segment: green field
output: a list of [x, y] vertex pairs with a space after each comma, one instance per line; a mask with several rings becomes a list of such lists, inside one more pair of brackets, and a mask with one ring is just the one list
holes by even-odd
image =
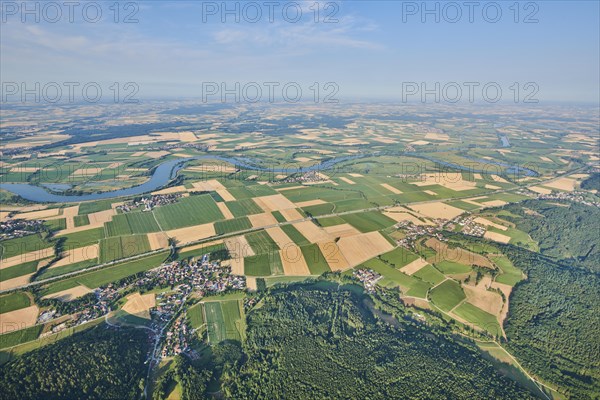
[[78, 227], [88, 225], [90, 224], [89, 217], [86, 215], [78, 215], [74, 217], [74, 223], [75, 227]]
[[389, 266], [385, 263], [377, 258], [374, 258], [363, 263], [363, 266], [376, 272], [384, 277], [378, 281], [379, 285], [387, 288], [398, 287], [407, 295], [416, 297], [425, 298], [427, 291], [431, 286], [430, 284], [405, 274], [398, 270]]
[[21, 276], [33, 273], [37, 270], [37, 267], [40, 261], [41, 260], [35, 260], [31, 261], [0, 270], [0, 282], [15, 278]]
[[511, 261], [505, 256], [501, 254], [501, 256], [492, 257], [490, 258], [503, 272], [496, 277], [495, 281], [499, 283], [503, 283], [512, 286], [523, 279], [523, 275], [522, 271], [515, 267]]
[[217, 234], [223, 234], [241, 231], [252, 228], [252, 225], [247, 217], [239, 217], [234, 219], [219, 221], [215, 222], [214, 226]]
[[31, 327], [10, 332], [0, 335], [0, 349], [2, 349], [14, 346], [37, 339], [39, 336], [44, 325], [36, 325]]
[[281, 228], [292, 241], [299, 246], [302, 246], [310, 244], [310, 242], [292, 225], [282, 225]]
[[418, 255], [403, 247], [399, 247], [387, 253], [381, 255], [380, 258], [384, 261], [389, 264], [393, 267], [399, 269], [405, 266], [419, 258]]
[[15, 292], [10, 294], [0, 296], [0, 314], [16, 310], [27, 307], [31, 306], [30, 297], [26, 293], [22, 292]]
[[390, 218], [376, 211], [369, 211], [369, 212], [349, 214], [341, 216], [345, 221], [353, 226], [362, 232], [369, 232], [383, 229], [391, 226], [395, 224], [396, 222]]
[[189, 322], [190, 326], [195, 329], [199, 328], [201, 326], [205, 323], [204, 318], [204, 307], [202, 303], [198, 303], [187, 310], [187, 315]]
[[461, 274], [468, 273], [472, 271], [471, 267], [466, 265], [451, 261], [445, 260], [446, 261], [436, 262], [435, 265], [443, 274]]
[[96, 288], [121, 279], [159, 266], [166, 258], [168, 254], [166, 251], [151, 256], [142, 258], [113, 266], [90, 272], [54, 283], [49, 284], [43, 291], [42, 295], [51, 294], [77, 286], [82, 284], [90, 288]]
[[0, 258], [5, 259], [23, 254], [47, 248], [52, 247], [53, 243], [47, 241], [42, 238], [41, 234], [33, 234], [22, 237], [6, 240], [0, 242]]
[[467, 302], [465, 302], [455, 309], [453, 313], [469, 322], [470, 322], [480, 327], [494, 336], [501, 336], [502, 332], [499, 324], [495, 316]]
[[100, 239], [104, 238], [104, 228], [100, 227], [73, 233], [57, 236], [56, 237], [57, 240], [60, 240], [64, 238], [63, 246], [70, 249], [87, 246], [93, 244], [98, 243]]
[[440, 272], [432, 265], [427, 265], [412, 275], [413, 277], [417, 277], [421, 279], [426, 282], [428, 282], [435, 285], [441, 282], [445, 279], [445, 276]]
[[130, 235], [126, 236], [110, 237], [105, 239], [101, 239], [100, 244], [100, 263], [104, 263], [124, 258], [127, 258], [132, 256], [150, 251], [150, 245], [146, 235]]
[[235, 201], [225, 202], [226, 205], [235, 217], [243, 217], [249, 215], [256, 214], [265, 212], [251, 199], [247, 198], [248, 199], [243, 199]]
[[245, 235], [245, 237], [255, 254], [270, 253], [277, 252], [279, 249], [278, 245], [275, 242], [267, 232], [263, 230], [257, 232], [253, 232]]
[[153, 212], [162, 230], [170, 230], [189, 226], [202, 224], [216, 221], [224, 218], [213, 198], [209, 195], [197, 195], [183, 198], [176, 203], [158, 207]]
[[209, 342], [215, 344], [219, 343], [225, 340], [234, 340], [241, 341], [245, 334], [245, 323], [242, 317], [241, 305], [239, 300], [230, 300], [226, 301], [210, 301], [204, 303]]
[[345, 224], [346, 222], [342, 217], [336, 216], [332, 216], [334, 217], [320, 218], [317, 221], [320, 226], [325, 227], [335, 226], [338, 225]]
[[58, 218], [56, 219], [49, 220], [43, 223], [50, 231], [57, 231], [66, 229], [66, 218]]
[[112, 203], [115, 201], [112, 199], [105, 200], [91, 201], [80, 203], [78, 213], [79, 215], [83, 215], [95, 212], [107, 210], [111, 209]]
[[326, 260], [317, 244], [309, 244], [309, 245], [301, 246], [301, 250], [310, 271], [312, 275], [320, 275], [331, 270]]
[[116, 236], [136, 234], [141, 234], [160, 231], [160, 229], [152, 213], [153, 212], [130, 212], [132, 213], [121, 214], [113, 216], [112, 221], [105, 223], [106, 231], [108, 236]]
[[433, 289], [430, 293], [430, 297], [434, 304], [444, 311], [449, 311], [466, 298], [465, 294], [459, 284], [455, 281], [449, 279]]
[[283, 274], [283, 268], [280, 257], [278, 252], [272, 252], [268, 253], [265, 253], [253, 256], [244, 257], [244, 264], [245, 274], [249, 276], [262, 276], [279, 275]]

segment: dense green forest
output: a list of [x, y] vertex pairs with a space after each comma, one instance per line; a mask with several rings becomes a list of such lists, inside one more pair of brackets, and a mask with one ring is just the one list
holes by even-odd
[[503, 251], [517, 267], [527, 273], [528, 279], [518, 283], [510, 298], [510, 311], [504, 327], [508, 338], [508, 348], [530, 372], [558, 385], [569, 397], [579, 399], [600, 398], [600, 276], [596, 273], [557, 263], [541, 255], [511, 246], [503, 246]]
[[600, 272], [600, 234], [598, 226], [600, 219], [600, 208], [576, 203], [565, 202], [563, 207], [537, 200], [530, 200], [517, 204], [510, 204], [502, 208], [517, 217], [502, 215], [502, 218], [516, 224], [519, 229], [529, 233], [532, 238], [539, 243], [541, 253], [560, 261], [575, 266]]
[[222, 378], [223, 393], [226, 397], [240, 399], [271, 398], [301, 399], [312, 398], [364, 398], [377, 399], [400, 398], [475, 398], [480, 399], [531, 398], [530, 393], [503, 377], [468, 344], [462, 343], [412, 320], [388, 318], [389, 324], [374, 316], [366, 296], [344, 289], [338, 290], [336, 284], [329, 290], [314, 286], [299, 285], [271, 292], [262, 299], [261, 306], [249, 313], [247, 339], [244, 345], [245, 361], [225, 372]]
[[28, 353], [0, 367], [0, 399], [93, 399], [114, 400], [138, 399], [141, 393], [141, 386], [146, 370], [144, 363], [148, 349], [147, 331], [139, 329], [128, 329], [114, 330], [102, 325], [87, 331], [80, 333]]
[[596, 190], [600, 192], [600, 173], [597, 172], [590, 175], [590, 177], [585, 180], [581, 183], [581, 188], [587, 190]]

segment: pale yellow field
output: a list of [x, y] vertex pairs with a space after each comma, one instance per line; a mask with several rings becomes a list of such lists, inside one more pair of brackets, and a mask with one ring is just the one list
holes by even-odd
[[91, 226], [92, 225], [103, 224], [103, 223], [111, 221], [113, 216], [116, 215], [116, 211], [113, 209], [108, 209], [110, 210], [101, 211], [93, 213], [88, 214], [88, 218]]
[[[236, 257], [238, 258], [233, 258], [227, 261], [229, 264], [231, 268], [231, 273], [235, 275], [244, 275], [245, 272], [244, 267], [245, 269], [244, 258], [242, 257]], [[222, 264], [227, 266], [227, 263]]]
[[286, 209], [282, 210], [279, 210], [282, 215], [285, 219], [287, 221], [294, 221], [298, 220], [303, 219], [303, 216], [295, 209]]
[[216, 204], [225, 218], [226, 219], [232, 219], [235, 217], [234, 216], [231, 212], [227, 206], [225, 202], [217, 202]]
[[359, 173], [349, 173], [347, 174], [353, 177], [363, 177], [363, 175]]
[[216, 190], [217, 194], [222, 197], [224, 201], [234, 201], [236, 200], [234, 196], [226, 189], [218, 189], [220, 190]]
[[273, 188], [276, 190], [280, 192], [283, 191], [292, 190], [296, 189], [307, 188], [307, 186], [303, 186], [302, 185], [298, 186], [294, 186], [278, 188]]
[[49, 248], [37, 250], [8, 258], [0, 261], [0, 270], [18, 265], [27, 262], [44, 259], [50, 257], [54, 255], [54, 247], [49, 247]]
[[189, 227], [166, 231], [166, 233], [169, 237], [174, 239], [181, 243], [186, 243], [207, 238], [216, 235], [213, 223], [208, 223]]
[[151, 193], [155, 195], [164, 194], [168, 194], [186, 192], [189, 190], [184, 186], [174, 186], [155, 191]]
[[12, 167], [10, 171], [12, 172], [21, 173], [30, 173], [37, 172], [39, 169], [39, 167], [35, 167], [19, 166], [14, 166], [16, 167]]
[[277, 194], [275, 195], [265, 196], [261, 197], [253, 198], [254, 202], [262, 209], [266, 212], [278, 211], [288, 209], [293, 209], [297, 206], [281, 194]]
[[508, 229], [506, 226], [498, 224], [486, 219], [481, 217], [478, 217], [474, 219], [474, 222], [478, 223], [485, 226], [491, 226], [504, 231]]
[[534, 192], [541, 194], [548, 194], [552, 193], [552, 190], [548, 189], [538, 186], [532, 186], [528, 187], [528, 189]]
[[460, 263], [468, 266], [475, 265], [482, 267], [493, 268], [492, 263], [487, 258], [482, 255], [474, 253], [460, 247], [454, 248], [450, 248], [447, 243], [441, 241], [435, 238], [430, 238], [424, 243], [429, 247], [436, 251], [436, 255], [431, 258], [436, 262], [449, 261]]
[[393, 193], [396, 194], [402, 194], [403, 192], [390, 185], [386, 183], [382, 183], [381, 186]]
[[323, 204], [327, 203], [326, 202], [320, 199], [314, 199], [316, 200], [311, 200], [300, 202], [295, 203], [296, 207], [301, 208], [316, 205]]
[[310, 271], [308, 267], [307, 263], [299, 247], [295, 245], [291, 246], [288, 246], [278, 252], [281, 259], [285, 275], [292, 276], [306, 276], [310, 275]]
[[503, 307], [499, 317], [502, 322], [505, 320], [508, 314], [509, 308], [509, 299], [513, 288], [509, 285], [496, 282], [493, 282], [491, 285], [492, 288], [496, 288], [502, 291], [503, 294], [505, 295], [506, 301]]
[[463, 284], [462, 287], [465, 293], [468, 302], [473, 305], [495, 316], [499, 317], [503, 307], [502, 297], [497, 293], [486, 290], [485, 288], [472, 286]]
[[447, 141], [451, 139], [450, 138], [447, 134], [437, 133], [430, 132], [425, 135], [424, 139], [431, 140], [443, 141]]
[[329, 237], [333, 238], [344, 237], [361, 234], [361, 232], [351, 225], [347, 223], [343, 224], [322, 228], [331, 236]]
[[35, 305], [28, 307], [0, 314], [0, 333], [5, 333], [33, 326], [36, 323], [39, 312], [39, 308]]
[[312, 243], [322, 242], [326, 242], [331, 240], [331, 238], [327, 232], [310, 221], [303, 221], [292, 224], [306, 239]]
[[424, 267], [429, 264], [427, 261], [421, 258], [418, 258], [400, 269], [400, 271], [408, 275], [411, 275], [415, 273]]
[[62, 254], [62, 258], [50, 267], [52, 268], [60, 267], [62, 266], [84, 261], [91, 260], [97, 260], [99, 253], [99, 244], [95, 244], [87, 246], [68, 250]]
[[48, 209], [44, 210], [27, 212], [18, 214], [17, 218], [29, 220], [44, 219], [60, 215], [60, 208], [55, 208], [53, 209]]
[[51, 298], [63, 301], [70, 301], [83, 296], [87, 294], [92, 292], [92, 290], [82, 285], [80, 285], [73, 288], [51, 294], [43, 297], [46, 298]]
[[493, 200], [480, 203], [488, 207], [497, 207], [502, 206], [508, 204], [508, 202], [501, 200]]
[[168, 246], [168, 239], [167, 235], [163, 232], [154, 232], [152, 233], [148, 233], [147, 236], [150, 246], [151, 250], [155, 250], [167, 248]]
[[494, 181], [502, 183], [510, 183], [507, 180], [497, 175], [491, 175], [491, 177]]
[[494, 232], [486, 231], [484, 235], [485, 238], [502, 243], [508, 243], [511, 239], [511, 237], [498, 233]]
[[194, 190], [201, 191], [211, 191], [226, 190], [226, 188], [219, 182], [215, 179], [210, 180], [194, 182], [193, 184]]
[[317, 244], [322, 254], [329, 266], [332, 271], [341, 271], [349, 269], [351, 266], [347, 259], [341, 251], [337, 243], [333, 241], [323, 242]]
[[224, 239], [224, 243], [230, 254], [233, 259], [243, 258], [249, 256], [255, 255], [254, 251], [249, 244], [245, 236], [241, 235], [230, 238]]
[[246, 279], [246, 286], [249, 290], [254, 291], [258, 290], [257, 289], [257, 282], [255, 277], [251, 277], [247, 276]]
[[355, 182], [350, 179], [346, 177], [340, 177], [340, 181], [341, 180], [351, 185], [353, 185], [357, 183]]
[[294, 159], [297, 161], [302, 162], [309, 162], [314, 160], [312, 158], [304, 157], [299, 157]]
[[500, 187], [493, 185], [487, 184], [486, 183], [484, 187], [487, 189], [494, 190], [502, 189]]
[[11, 279], [0, 281], [0, 290], [7, 290], [22, 286], [27, 284], [30, 282], [30, 278], [35, 274], [33, 273], [31, 274], [25, 275]]
[[410, 208], [419, 213], [427, 217], [434, 218], [439, 218], [452, 219], [459, 215], [463, 214], [465, 211], [455, 207], [449, 205], [442, 202], [433, 202], [431, 203], [410, 205]]
[[477, 182], [464, 180], [461, 173], [447, 172], [442, 173], [432, 174], [422, 174], [419, 181], [410, 183], [420, 187], [425, 186], [429, 186], [437, 184], [449, 189], [457, 191], [461, 191], [470, 190], [474, 188]]
[[399, 206], [393, 207], [386, 209], [383, 214], [398, 222], [405, 221], [409, 221], [416, 225], [430, 225], [433, 224], [429, 221], [424, 222], [414, 216], [414, 215], [410, 214], [406, 208]]
[[258, 227], [263, 227], [267, 226], [276, 225], [277, 221], [274, 216], [270, 213], [260, 213], [262, 214], [258, 214], [248, 215], [247, 217], [250, 221], [253, 227], [257, 228]]
[[296, 246], [295, 244], [280, 227], [272, 227], [265, 230], [278, 246], [281, 250], [291, 246]]
[[435, 196], [437, 196], [437, 193], [433, 191], [429, 190], [424, 190], [423, 192], [430, 195]]
[[549, 162], [553, 162], [550, 158], [543, 156], [539, 156], [539, 158], [543, 161]]
[[380, 233], [376, 231], [342, 238], [336, 243], [339, 249], [341, 254], [348, 261], [349, 267], [353, 267], [378, 255], [393, 250], [392, 244], [385, 239]]
[[155, 306], [155, 295], [151, 293], [151, 294], [140, 295], [139, 291], [126, 297], [127, 301], [122, 308], [122, 310], [130, 314], [137, 316], [141, 318], [150, 319], [150, 314], [149, 310]]
[[564, 191], [572, 191], [576, 188], [577, 184], [576, 180], [564, 177], [558, 179], [548, 183], [544, 183], [543, 186], [544, 186]]

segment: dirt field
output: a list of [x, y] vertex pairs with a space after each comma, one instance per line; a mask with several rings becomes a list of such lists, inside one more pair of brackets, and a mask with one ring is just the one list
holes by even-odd
[[442, 242], [435, 238], [430, 238], [424, 243], [429, 247], [436, 251], [438, 253], [433, 258], [433, 262], [451, 261], [469, 266], [471, 265], [475, 265], [492, 269], [494, 265], [487, 258], [479, 254], [473, 253], [460, 247], [452, 249], [446, 243]]
[[285, 275], [292, 276], [306, 276], [310, 275], [310, 271], [307, 264], [305, 259], [299, 247], [294, 245], [295, 246], [288, 246], [283, 249], [279, 251], [280, 259], [281, 259]]
[[499, 187], [494, 185], [486, 184], [485, 184], [484, 188], [492, 190], [497, 190], [502, 188]]
[[316, 200], [312, 200], [301, 202], [295, 203], [296, 207], [301, 208], [316, 205], [323, 204], [327, 203], [326, 202], [320, 199], [314, 199]]
[[252, 227], [263, 227], [277, 224], [277, 220], [275, 218], [271, 213], [260, 213], [262, 214], [258, 214], [248, 215], [247, 217], [250, 221], [252, 225]]
[[510, 183], [507, 180], [497, 175], [491, 175], [492, 180], [493, 180], [500, 183]]
[[244, 271], [245, 266], [243, 257], [238, 257], [228, 260], [227, 262], [223, 264], [223, 265], [227, 265], [227, 263], [228, 262], [231, 267], [231, 273], [235, 275], [244, 275]]
[[400, 269], [400, 271], [408, 275], [412, 275], [418, 271], [422, 268], [429, 264], [428, 262], [421, 258], [418, 258]]
[[498, 317], [500, 316], [503, 306], [502, 298], [499, 294], [489, 291], [484, 288], [467, 285], [462, 285], [464, 291], [468, 302], [477, 307], [489, 313]]
[[508, 203], [502, 200], [490, 200], [492, 201], [483, 202], [482, 204], [488, 207], [499, 207], [508, 204]]
[[312, 243], [325, 242], [331, 241], [332, 239], [328, 233], [324, 229], [319, 227], [310, 221], [301, 221], [303, 222], [294, 223], [293, 226], [308, 240]]
[[544, 183], [544, 185], [543, 186], [564, 191], [572, 191], [576, 188], [577, 184], [576, 180], [564, 177], [558, 179], [548, 183]]
[[509, 299], [513, 288], [509, 285], [496, 282], [493, 282], [491, 285], [492, 288], [496, 288], [502, 291], [503, 294], [505, 295], [506, 301], [502, 310], [500, 314], [500, 319], [502, 322], [505, 320], [509, 310]]
[[210, 180], [195, 182], [192, 184], [195, 190], [198, 191], [211, 191], [226, 190], [226, 188], [219, 182], [215, 179]]
[[189, 227], [166, 231], [166, 233], [170, 238], [174, 238], [176, 240], [180, 243], [186, 243], [207, 238], [216, 235], [213, 223], [208, 223]]
[[359, 173], [348, 173], [348, 175], [350, 175], [352, 177], [363, 177], [363, 175]]
[[108, 209], [110, 210], [101, 211], [93, 213], [88, 214], [88, 218], [90, 223], [90, 225], [96, 225], [111, 221], [113, 216], [116, 215], [116, 211], [113, 209]]
[[5, 313], [0, 314], [0, 333], [5, 333], [16, 330], [21, 329], [35, 325], [39, 312], [39, 308], [35, 305]]
[[296, 246], [295, 244], [280, 227], [274, 227], [266, 229], [266, 231], [272, 239], [273, 239], [280, 249], [284, 249], [287, 247]]
[[346, 223], [347, 224], [342, 224], [323, 228], [332, 238], [352, 236], [362, 233], [351, 225]]
[[484, 238], [502, 243], [508, 243], [511, 239], [511, 237], [501, 234], [493, 232], [488, 231], [484, 234]]
[[465, 211], [461, 209], [451, 206], [442, 202], [431, 202], [433, 203], [411, 205], [410, 208], [419, 213], [427, 217], [434, 218], [441, 218], [450, 219], [454, 218], [459, 215], [463, 214]]
[[60, 214], [60, 208], [55, 208], [53, 209], [48, 209], [44, 210], [27, 212], [19, 214], [15, 217], [22, 219], [32, 220], [39, 219], [44, 219], [54, 217]]
[[293, 186], [289, 187], [275, 188], [274, 189], [280, 192], [283, 191], [299, 189], [303, 188], [307, 188], [307, 186], [302, 186], [303, 185], [299, 186]]
[[99, 244], [95, 244], [91, 245], [73, 249], [67, 251], [62, 254], [63, 257], [50, 267], [53, 268], [75, 263], [90, 260], [96, 260], [97, 262], [99, 251]]
[[390, 185], [386, 183], [382, 183], [381, 186], [393, 193], [396, 194], [402, 194], [403, 192]]
[[320, 250], [332, 271], [341, 271], [349, 269], [351, 266], [350, 264], [342, 252], [338, 244], [333, 241], [323, 242], [317, 244]]
[[234, 216], [229, 209], [225, 203], [226, 202], [217, 202], [216, 204], [222, 213], [226, 220], [227, 219], [232, 219], [235, 217]]
[[163, 232], [156, 232], [152, 233], [148, 233], [147, 236], [150, 246], [151, 250], [155, 250], [167, 248], [169, 244], [168, 243], [168, 239], [167, 235]]
[[249, 290], [254, 291], [258, 290], [257, 289], [257, 285], [256, 278], [254, 277], [246, 277], [246, 286]]
[[150, 319], [150, 314], [149, 310], [155, 306], [155, 294], [150, 294], [140, 295], [140, 293], [135, 293], [127, 296], [127, 301], [122, 308], [123, 311], [141, 318]]
[[552, 190], [548, 189], [538, 186], [532, 186], [527, 189], [540, 194], [548, 194], [552, 193]]
[[254, 202], [266, 212], [279, 211], [277, 210], [293, 209], [296, 207], [293, 203], [281, 194], [267, 196], [254, 198]]
[[35, 274], [31, 273], [33, 274], [24, 275], [16, 278], [10, 279], [3, 281], [0, 282], [0, 290], [7, 290], [11, 289], [28, 284], [30, 280], [30, 278]]
[[486, 226], [491, 226], [504, 231], [508, 229], [507, 227], [493, 222], [481, 217], [478, 217], [474, 219], [474, 222]]
[[435, 196], [437, 196], [437, 193], [433, 191], [429, 190], [424, 190], [423, 192], [430, 195]]
[[[371, 232], [342, 238], [336, 243], [342, 256], [347, 260], [349, 267], [353, 267], [378, 255], [393, 250], [394, 247], [378, 232]], [[334, 269], [335, 265], [330, 267]]]
[[184, 186], [174, 186], [155, 191], [151, 193], [155, 195], [162, 194], [170, 194], [175, 193], [186, 192], [189, 190]]
[[54, 255], [54, 247], [49, 247], [49, 248], [38, 250], [15, 256], [3, 260], [0, 264], [0, 270], [31, 261], [40, 260], [50, 257]]
[[293, 221], [303, 219], [303, 216], [295, 209], [285, 209], [283, 210], [279, 210], [282, 215], [286, 220], [287, 221]]
[[73, 288], [58, 292], [50, 295], [44, 296], [44, 298], [51, 298], [63, 301], [70, 301], [83, 296], [87, 294], [92, 292], [92, 290], [82, 285], [80, 285]]
[[255, 255], [253, 250], [244, 236], [241, 235], [230, 238], [225, 239], [224, 242], [226, 247], [230, 253], [231, 257], [234, 259], [242, 258]]
[[353, 185], [357, 183], [348, 178], [344, 177], [340, 177], [340, 181], [341, 180], [351, 185]]

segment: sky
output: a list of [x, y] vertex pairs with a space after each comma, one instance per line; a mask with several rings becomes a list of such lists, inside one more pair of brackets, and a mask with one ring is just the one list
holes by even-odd
[[331, 97], [343, 101], [367, 100], [415, 101], [446, 101], [475, 99], [526, 102], [533, 99], [542, 102], [598, 102], [600, 90], [600, 1], [476, 2], [328, 1], [163, 1], [121, 1], [116, 9], [113, 1], [83, 2], [71, 11], [63, 2], [29, 2], [29, 14], [21, 3], [2, 1], [2, 22], [0, 26], [0, 69], [4, 99], [7, 90], [14, 90], [13, 82], [30, 88], [35, 84], [76, 82], [81, 86], [93, 81], [106, 90], [116, 81], [124, 96], [126, 82], [135, 82], [137, 98], [200, 98], [215, 100], [228, 89], [245, 99], [257, 97], [256, 84], [262, 89], [261, 99], [268, 99], [270, 89], [276, 100], [283, 95], [283, 87], [302, 90], [302, 99]]

